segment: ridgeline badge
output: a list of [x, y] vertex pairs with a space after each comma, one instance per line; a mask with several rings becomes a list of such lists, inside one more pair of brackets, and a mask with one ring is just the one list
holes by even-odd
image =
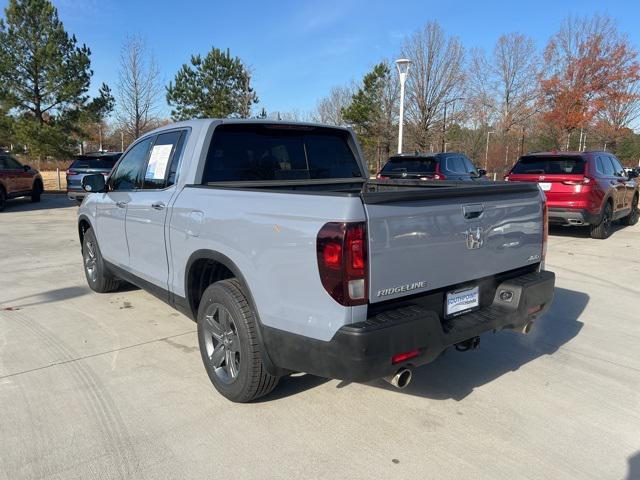
[[420, 281], [415, 283], [403, 285], [380, 290], [377, 293], [377, 297], [381, 297], [390, 295], [398, 293], [406, 292], [427, 287], [428, 282], [424, 281]]

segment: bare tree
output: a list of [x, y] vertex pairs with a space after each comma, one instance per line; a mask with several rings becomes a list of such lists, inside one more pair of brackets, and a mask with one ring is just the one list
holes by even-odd
[[409, 70], [407, 86], [407, 107], [408, 129], [413, 135], [416, 146], [423, 150], [427, 149], [431, 139], [431, 130], [435, 123], [439, 121], [443, 114], [445, 100], [459, 96], [464, 82], [464, 72], [463, 68], [464, 56], [463, 46], [457, 38], [448, 38], [438, 23], [430, 21], [423, 29], [416, 32], [406, 40], [402, 50], [402, 55], [413, 62]]
[[617, 85], [611, 85], [610, 88], [614, 91], [610, 95], [602, 110], [598, 113], [597, 118], [602, 136], [604, 141], [608, 142], [612, 146], [629, 132], [632, 127], [640, 117], [640, 81], [637, 80], [632, 82], [621, 82]]
[[345, 125], [342, 115], [342, 110], [350, 104], [355, 89], [354, 85], [333, 87], [328, 96], [320, 99], [317, 104], [313, 117], [314, 121], [321, 123], [332, 125]]
[[509, 33], [499, 38], [490, 57], [478, 50], [473, 52], [468, 75], [469, 101], [476, 107], [472, 110], [482, 116], [482, 122], [487, 128], [491, 124], [496, 129], [497, 137], [502, 143], [505, 166], [508, 162], [510, 148], [513, 142], [512, 133], [517, 125], [521, 131], [527, 124], [535, 113], [535, 102], [538, 95], [538, 83], [539, 61], [533, 41], [525, 36], [517, 33]]
[[135, 139], [158, 123], [156, 116], [158, 101], [162, 94], [159, 78], [159, 70], [154, 57], [149, 51], [143, 38], [139, 36], [132, 36], [127, 38], [121, 52], [118, 91], [118, 100], [117, 119], [125, 135], [129, 138]]

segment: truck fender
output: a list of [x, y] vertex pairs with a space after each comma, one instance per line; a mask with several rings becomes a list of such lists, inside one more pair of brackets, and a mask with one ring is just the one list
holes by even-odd
[[[273, 375], [280, 376], [289, 373], [279, 368], [271, 361], [264, 338], [263, 331], [263, 325], [251, 291], [243, 274], [234, 262], [227, 256], [219, 252], [205, 249], [201, 249], [192, 253], [188, 259], [185, 271], [185, 304], [182, 309], [176, 305], [176, 307], [195, 321], [197, 318], [197, 311], [191, 300], [190, 291], [193, 286], [189, 284], [189, 276], [191, 269], [196, 262], [203, 259], [212, 260], [222, 265], [228, 269], [239, 282], [247, 298], [256, 318], [258, 326], [257, 333], [262, 347], [261, 350], [262, 360], [269, 373]], [[179, 303], [178, 298], [174, 302]]]

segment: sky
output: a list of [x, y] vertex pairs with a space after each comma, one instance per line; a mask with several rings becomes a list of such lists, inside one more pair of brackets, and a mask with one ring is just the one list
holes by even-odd
[[[570, 15], [579, 16], [598, 13], [612, 16], [636, 47], [640, 46], [640, 2], [634, 0], [599, 2], [588, 0], [541, 0], [533, 2], [451, 1], [390, 1], [366, 0], [280, 1], [163, 1], [145, 2], [133, 0], [53, 0], [66, 29], [91, 49], [93, 75], [91, 93], [95, 93], [103, 81], [116, 90], [120, 50], [127, 35], [139, 34], [144, 37], [160, 68], [162, 83], [167, 84], [193, 53], [205, 54], [213, 47], [229, 49], [232, 55], [239, 56], [253, 71], [253, 84], [260, 100], [257, 111], [263, 107], [269, 112], [308, 112], [314, 109], [318, 100], [329, 93], [331, 87], [359, 80], [371, 67], [384, 58], [396, 59], [404, 39], [433, 19], [438, 21], [448, 35], [459, 37], [466, 49], [479, 48], [490, 51], [501, 34], [511, 32], [523, 33], [533, 38], [540, 50], [558, 28], [563, 18]], [[169, 109], [162, 99], [162, 113], [168, 116]], [[9, 0], [0, 0], [2, 13]]]

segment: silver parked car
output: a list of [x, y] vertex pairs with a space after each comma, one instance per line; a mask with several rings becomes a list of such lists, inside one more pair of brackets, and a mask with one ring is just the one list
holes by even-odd
[[85, 175], [90, 174], [101, 174], [107, 177], [110, 173], [113, 167], [121, 156], [121, 152], [96, 152], [94, 153], [88, 153], [77, 157], [66, 172], [67, 190], [67, 194], [68, 198], [81, 202], [86, 193], [82, 188], [81, 182]]

